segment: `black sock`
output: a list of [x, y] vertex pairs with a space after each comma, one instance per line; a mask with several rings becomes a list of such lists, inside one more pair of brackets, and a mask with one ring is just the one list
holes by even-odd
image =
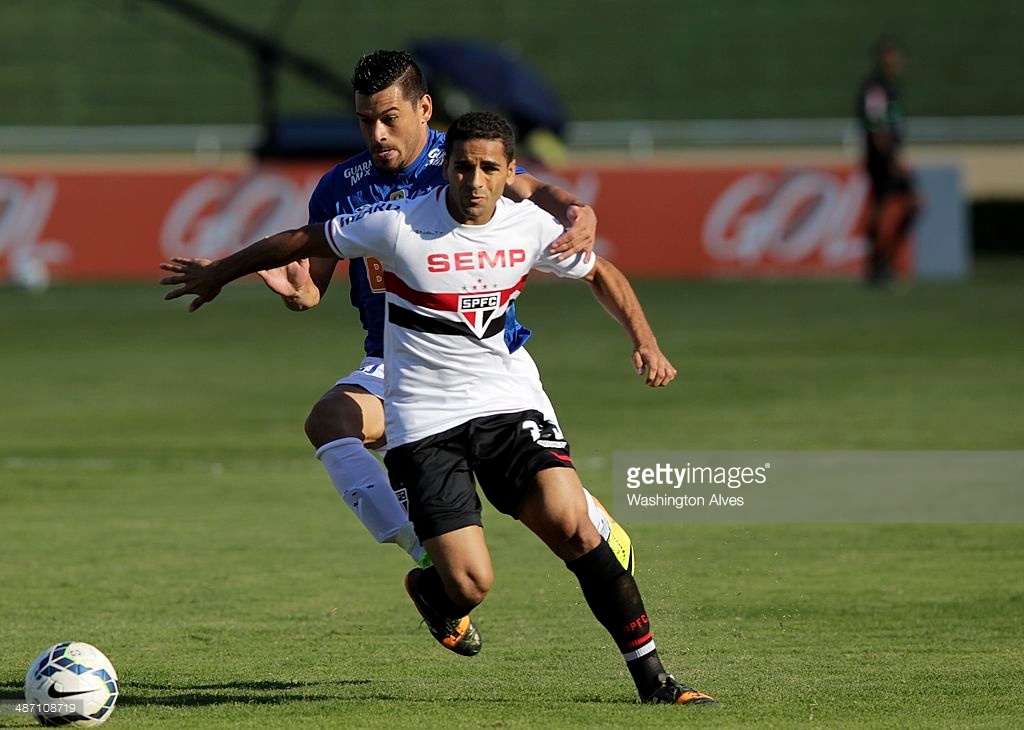
[[665, 671], [656, 651], [643, 601], [633, 576], [625, 570], [607, 543], [603, 539], [598, 547], [578, 559], [566, 562], [566, 566], [577, 576], [584, 596], [595, 617], [604, 626], [618, 646], [642, 698], [647, 699], [659, 686], [657, 675]]
[[458, 604], [449, 597], [446, 591], [442, 580], [435, 566], [430, 566], [419, 573], [414, 582], [414, 588], [419, 597], [430, 609], [443, 618], [459, 619], [469, 614], [475, 606], [465, 607]]

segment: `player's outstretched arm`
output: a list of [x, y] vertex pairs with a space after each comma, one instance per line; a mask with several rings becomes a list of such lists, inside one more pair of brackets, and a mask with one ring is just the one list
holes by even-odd
[[677, 372], [668, 359], [661, 351], [641, 305], [632, 287], [622, 272], [605, 259], [597, 257], [595, 266], [584, 279], [590, 283], [594, 295], [602, 305], [625, 329], [633, 342], [633, 362], [638, 374], [645, 375], [645, 383], [651, 387], [662, 387], [668, 385], [675, 377]]
[[160, 265], [161, 269], [175, 274], [161, 279], [160, 284], [178, 287], [165, 294], [165, 299], [169, 300], [188, 295], [196, 295], [189, 307], [190, 312], [213, 300], [224, 286], [238, 278], [261, 270], [279, 267], [303, 258], [336, 256], [327, 243], [323, 225], [315, 224], [298, 229], [280, 232], [252, 244], [227, 257], [213, 261], [206, 259], [177, 257]]
[[505, 191], [507, 196], [515, 200], [528, 199], [536, 205], [555, 217], [566, 227], [566, 231], [552, 242], [548, 249], [550, 253], [557, 254], [557, 260], [564, 260], [578, 253], [585, 253], [584, 260], [588, 263], [596, 242], [597, 217], [593, 208], [580, 201], [577, 197], [557, 186], [540, 180], [526, 173], [516, 175]]

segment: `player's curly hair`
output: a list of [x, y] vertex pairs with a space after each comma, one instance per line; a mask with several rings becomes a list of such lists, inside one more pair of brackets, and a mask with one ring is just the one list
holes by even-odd
[[404, 98], [414, 103], [429, 92], [421, 70], [411, 55], [405, 51], [395, 50], [377, 50], [361, 56], [354, 69], [352, 79], [352, 85], [356, 93], [370, 96], [396, 84], [401, 88]]
[[492, 112], [482, 111], [466, 113], [457, 118], [447, 130], [444, 146], [446, 156], [450, 154], [455, 142], [474, 140], [497, 140], [502, 142], [507, 160], [512, 161], [515, 156], [515, 137], [513, 129], [508, 121], [499, 115]]

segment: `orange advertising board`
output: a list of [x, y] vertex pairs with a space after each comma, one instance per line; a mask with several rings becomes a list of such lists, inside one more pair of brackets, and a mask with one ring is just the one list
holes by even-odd
[[598, 214], [601, 251], [629, 274], [652, 276], [787, 276], [852, 274], [860, 270], [865, 251], [863, 221], [868, 191], [867, 179], [851, 168], [788, 169], [764, 167], [760, 168], [649, 169], [627, 168], [582, 170], [572, 174], [573, 188], [595, 202]]
[[[685, 168], [589, 167], [569, 171], [554, 179], [596, 207], [599, 218], [599, 250], [627, 273], [642, 276], [808, 276], [857, 274], [864, 256], [863, 218], [868, 189], [866, 180], [853, 168]], [[106, 171], [47, 170], [36, 173], [0, 174], [0, 277], [6, 278], [14, 272], [37, 271], [56, 280], [156, 279], [158, 263], [172, 256], [220, 257], [264, 235], [305, 223], [307, 198], [326, 167], [311, 164], [223, 171], [196, 170]]]

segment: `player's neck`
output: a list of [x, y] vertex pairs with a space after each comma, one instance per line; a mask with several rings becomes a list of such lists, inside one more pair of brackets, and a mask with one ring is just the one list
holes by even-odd
[[424, 126], [425, 131], [421, 138], [416, 151], [409, 163], [401, 169], [394, 174], [401, 175], [405, 173], [414, 166], [424, 153], [428, 145], [430, 137], [430, 131], [429, 126]]

